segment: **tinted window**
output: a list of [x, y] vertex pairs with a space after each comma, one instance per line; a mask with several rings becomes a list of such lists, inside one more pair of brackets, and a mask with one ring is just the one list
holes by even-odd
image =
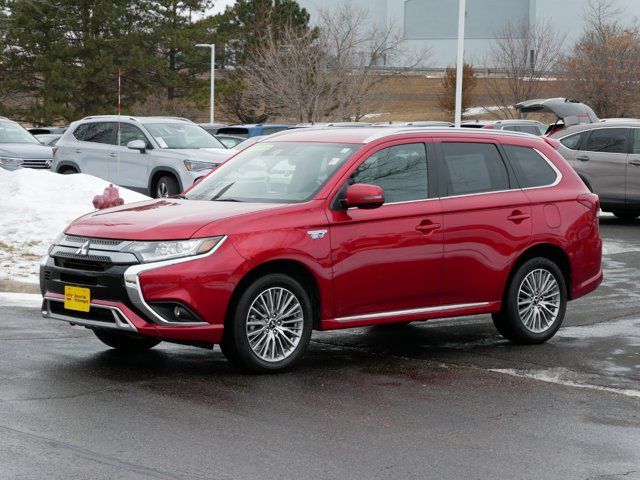
[[521, 128], [518, 126], [512, 125], [508, 125], [510, 126], [504, 126], [502, 129], [505, 131], [521, 131]]
[[538, 187], [552, 184], [557, 179], [557, 174], [544, 158], [532, 148], [507, 145], [502, 146], [507, 154], [516, 176], [522, 188]]
[[627, 136], [627, 129], [621, 128], [604, 128], [602, 129], [596, 129], [591, 132], [585, 150], [593, 152], [620, 153], [625, 153], [625, 144]]
[[116, 145], [116, 123], [98, 122], [96, 123], [90, 123], [82, 125], [85, 128], [82, 133], [82, 140], [88, 142]]
[[538, 126], [532, 125], [521, 125], [520, 128], [521, 131], [527, 133], [532, 134], [537, 136], [541, 135], [541, 132]]
[[72, 133], [75, 138], [79, 140], [84, 140], [84, 136], [89, 125], [87, 124], [82, 124], [78, 126], [77, 127]]
[[630, 153], [636, 154], [640, 154], [640, 129], [635, 128], [637, 129], [633, 129], [633, 134], [634, 132], [633, 139], [633, 143], [632, 152]]
[[560, 141], [565, 147], [570, 149], [573, 150], [579, 150], [580, 148], [581, 141], [582, 137], [582, 133], [578, 133], [578, 134], [571, 135], [560, 140]]
[[358, 168], [351, 178], [350, 183], [366, 183], [380, 186], [384, 192], [386, 203], [428, 199], [428, 184], [426, 150], [424, 144], [418, 143], [391, 147], [378, 151], [371, 156], [362, 164]]
[[126, 146], [130, 142], [136, 140], [142, 140], [147, 144], [147, 148], [150, 146], [147, 138], [143, 132], [137, 127], [133, 125], [126, 123], [122, 123], [120, 126], [120, 146]]
[[442, 143], [445, 172], [447, 179], [447, 195], [458, 195], [505, 190], [510, 188], [507, 170], [496, 146], [492, 144], [474, 143]]

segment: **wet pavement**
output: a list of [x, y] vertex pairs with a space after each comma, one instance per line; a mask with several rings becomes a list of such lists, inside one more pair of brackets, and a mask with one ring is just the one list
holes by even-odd
[[0, 305], [0, 479], [427, 479], [640, 479], [640, 222], [626, 223], [604, 217], [600, 226], [605, 243], [605, 284], [594, 294], [569, 304], [564, 327], [549, 343], [537, 347], [512, 346], [497, 335], [488, 316], [373, 328], [314, 333], [309, 352], [296, 370], [281, 375], [261, 376], [239, 374], [230, 368], [219, 351], [163, 344], [145, 354], [125, 356], [106, 349], [86, 330], [42, 319], [34, 306], [16, 306], [20, 300]]

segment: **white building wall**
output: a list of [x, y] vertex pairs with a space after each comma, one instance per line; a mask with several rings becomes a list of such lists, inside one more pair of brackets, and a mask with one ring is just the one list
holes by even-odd
[[[346, 2], [368, 9], [370, 22], [398, 26], [405, 36], [404, 49], [409, 53], [430, 47], [429, 66], [439, 68], [454, 65], [456, 60], [458, 0], [298, 0], [301, 6], [307, 9], [311, 15], [312, 22], [317, 21], [319, 9], [331, 9]], [[477, 66], [483, 66], [489, 54], [490, 46], [495, 32], [507, 23], [515, 21], [522, 14], [531, 22], [538, 18], [547, 18], [558, 30], [566, 35], [566, 43], [567, 49], [578, 39], [585, 26], [584, 15], [588, 0], [467, 0], [467, 38], [465, 42], [465, 60]], [[621, 21], [632, 22], [640, 18], [640, 0], [615, 0], [617, 7], [622, 10]], [[424, 32], [418, 32], [422, 22], [424, 26]], [[405, 12], [409, 12], [410, 18], [406, 18]]]

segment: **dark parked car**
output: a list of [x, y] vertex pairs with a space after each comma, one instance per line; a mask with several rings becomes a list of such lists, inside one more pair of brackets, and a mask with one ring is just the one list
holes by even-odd
[[246, 124], [244, 125], [236, 125], [223, 127], [218, 129], [217, 134], [238, 136], [246, 138], [257, 136], [263, 136], [268, 135], [292, 128], [294, 125], [286, 124]]
[[640, 216], [640, 121], [615, 121], [610, 121], [569, 126], [553, 133], [549, 136], [560, 141], [558, 151], [572, 166], [590, 189], [600, 196], [601, 208], [623, 219], [633, 219]]
[[463, 122], [460, 127], [467, 128], [476, 128], [491, 129], [527, 133], [539, 136], [543, 135], [547, 129], [546, 125], [538, 121], [521, 119], [515, 120], [480, 120]]
[[46, 126], [44, 127], [39, 127], [29, 128], [28, 131], [33, 135], [56, 134], [62, 135], [68, 128], [68, 126]]
[[199, 182], [179, 198], [142, 202], [92, 213], [76, 220], [57, 238], [40, 266], [43, 316], [89, 328], [106, 346], [131, 352], [147, 350], [164, 341], [210, 348], [219, 343], [228, 360], [253, 371], [279, 371], [292, 365], [303, 356], [313, 330], [332, 330], [476, 314], [492, 314], [497, 331], [516, 344], [539, 344], [551, 338], [561, 326], [568, 302], [595, 290], [602, 280], [601, 243], [598, 227], [598, 196], [590, 192], [553, 146], [557, 142], [524, 134], [482, 130], [392, 128], [300, 129], [275, 134], [246, 149]]

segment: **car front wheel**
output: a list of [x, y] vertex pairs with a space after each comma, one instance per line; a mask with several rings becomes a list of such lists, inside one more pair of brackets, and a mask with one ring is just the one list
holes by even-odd
[[221, 348], [226, 357], [237, 366], [255, 372], [279, 372], [291, 366], [304, 354], [310, 340], [312, 327], [312, 309], [309, 295], [297, 280], [287, 275], [275, 273], [266, 275], [256, 280], [241, 294], [233, 316], [225, 326], [224, 336]]
[[166, 175], [161, 177], [160, 177], [156, 184], [155, 193], [155, 197], [158, 198], [168, 197], [180, 194], [180, 189], [177, 180], [170, 176]]
[[492, 316], [495, 326], [502, 336], [514, 343], [523, 344], [536, 344], [545, 342], [555, 334], [561, 325], [564, 318], [567, 300], [566, 285], [562, 273], [556, 264], [547, 258], [532, 258], [519, 267], [511, 280], [504, 298], [502, 310]]

